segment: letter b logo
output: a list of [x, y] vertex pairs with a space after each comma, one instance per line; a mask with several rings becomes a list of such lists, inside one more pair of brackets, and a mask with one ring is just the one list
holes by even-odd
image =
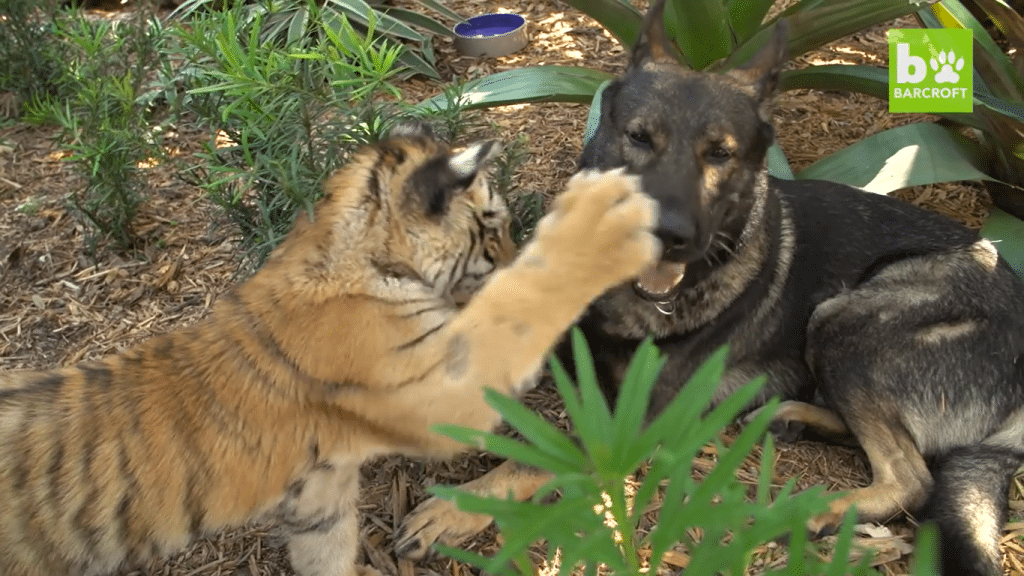
[[973, 110], [973, 31], [969, 29], [890, 29], [887, 33], [889, 48], [889, 112], [911, 112], [940, 113], [945, 112], [968, 113]]
[[911, 55], [909, 51], [909, 44], [905, 43], [898, 43], [896, 47], [897, 48], [896, 67], [896, 80], [898, 84], [910, 83], [915, 84], [924, 80], [927, 73], [927, 66], [925, 61], [922, 57]]

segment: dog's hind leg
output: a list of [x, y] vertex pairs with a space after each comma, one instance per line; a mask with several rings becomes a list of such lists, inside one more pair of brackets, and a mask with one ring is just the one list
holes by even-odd
[[869, 487], [852, 490], [831, 503], [828, 512], [812, 519], [807, 525], [811, 533], [820, 536], [834, 532], [851, 506], [855, 507], [859, 521], [881, 522], [908, 510], [918, 509], [924, 502], [933, 484], [933, 480], [925, 461], [909, 432], [899, 424], [885, 419], [882, 414], [850, 421], [850, 426], [866, 453], [870, 463], [873, 481]]

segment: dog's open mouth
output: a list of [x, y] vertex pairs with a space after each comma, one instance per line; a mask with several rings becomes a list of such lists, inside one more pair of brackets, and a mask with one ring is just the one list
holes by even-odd
[[640, 297], [653, 302], [667, 302], [674, 297], [685, 273], [686, 267], [686, 262], [674, 262], [662, 260], [654, 268], [642, 273], [634, 280], [633, 285], [634, 290]]

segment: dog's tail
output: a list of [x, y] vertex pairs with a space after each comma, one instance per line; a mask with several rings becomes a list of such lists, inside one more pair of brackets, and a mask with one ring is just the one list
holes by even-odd
[[943, 576], [998, 576], [1002, 574], [1000, 544], [1002, 530], [1006, 521], [1008, 502], [1008, 490], [1014, 473], [1024, 460], [1024, 452], [1021, 448], [983, 443], [976, 445], [957, 448], [944, 455], [933, 467], [934, 485], [924, 511], [926, 520], [934, 521], [938, 526], [940, 535], [939, 550]]

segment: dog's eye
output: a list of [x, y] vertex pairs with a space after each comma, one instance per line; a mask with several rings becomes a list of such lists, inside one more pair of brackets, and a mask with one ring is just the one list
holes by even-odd
[[731, 158], [732, 154], [730, 150], [720, 145], [714, 145], [705, 153], [708, 159], [714, 162], [723, 162]]
[[627, 132], [627, 136], [634, 145], [641, 147], [649, 148], [652, 144], [652, 140], [650, 134], [642, 130], [631, 130]]

